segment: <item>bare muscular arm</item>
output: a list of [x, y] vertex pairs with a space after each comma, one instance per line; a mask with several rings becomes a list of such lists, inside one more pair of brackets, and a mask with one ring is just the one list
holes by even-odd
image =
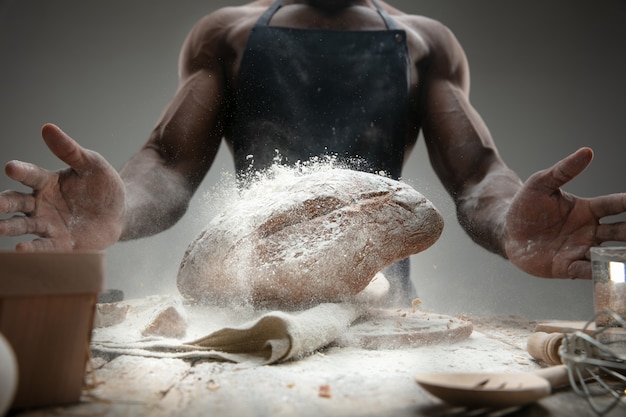
[[583, 199], [560, 189], [585, 169], [594, 156], [590, 148], [581, 148], [550, 167], [532, 175], [524, 182], [503, 162], [484, 123], [469, 102], [469, 78], [466, 60], [460, 46], [448, 30], [436, 25], [427, 32], [432, 49], [430, 65], [423, 75], [425, 88], [421, 104], [424, 115], [422, 126], [433, 167], [456, 203], [459, 220], [472, 239], [486, 248], [507, 258], [522, 270], [539, 277], [558, 278], [591, 278], [589, 248], [610, 241], [626, 242], [626, 222], [601, 223], [602, 218], [623, 213], [626, 209], [626, 194], [616, 194]]
[[4, 169], [9, 177], [32, 189], [32, 192], [3, 191], [0, 195], [0, 215], [13, 215], [0, 220], [0, 236], [36, 235], [35, 239], [18, 243], [15, 249], [24, 251], [45, 250], [86, 250], [103, 249], [119, 240], [140, 237], [155, 233], [172, 225], [185, 211], [192, 194], [213, 161], [221, 140], [221, 104], [224, 92], [224, 77], [220, 63], [219, 32], [214, 32], [213, 22], [221, 16], [205, 18], [192, 30], [181, 53], [180, 66], [180, 83], [174, 98], [161, 117], [145, 146], [119, 173], [99, 154], [84, 148], [56, 126], [48, 124], [43, 127], [42, 136], [49, 149], [60, 159], [67, 164], [66, 168], [52, 172], [26, 162], [10, 161]]
[[179, 68], [180, 82], [174, 98], [162, 114], [147, 143], [123, 168], [120, 173], [127, 189], [126, 216], [121, 239], [131, 239], [159, 232], [174, 224], [185, 212], [191, 197], [212, 163], [219, 148], [222, 135], [222, 107], [225, 91], [224, 84], [223, 61], [219, 55], [223, 49], [219, 44], [219, 37], [212, 33], [215, 17], [209, 16], [200, 22], [190, 33], [181, 52]]
[[428, 36], [432, 50], [432, 59], [426, 72], [422, 73], [424, 87], [420, 109], [424, 114], [422, 126], [432, 165], [456, 204], [459, 221], [473, 240], [493, 252], [506, 256], [503, 241], [505, 215], [513, 197], [522, 185], [521, 179], [501, 160], [487, 126], [469, 102], [469, 75], [468, 66], [464, 53], [454, 37], [447, 29], [431, 22], [434, 27]]

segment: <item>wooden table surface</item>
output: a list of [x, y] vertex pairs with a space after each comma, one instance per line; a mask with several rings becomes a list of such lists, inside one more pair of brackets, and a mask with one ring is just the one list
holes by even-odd
[[[67, 406], [15, 412], [15, 417], [81, 416], [127, 417], [132, 416], [351, 416], [528, 416], [547, 417], [596, 416], [586, 400], [568, 389], [562, 389], [532, 405], [509, 410], [471, 410], [450, 406], [433, 397], [415, 383], [414, 376], [420, 372], [445, 371], [531, 371], [540, 367], [526, 352], [526, 342], [536, 323], [516, 317], [470, 317], [475, 327], [471, 337], [458, 343], [389, 350], [369, 350], [356, 347], [329, 347], [302, 359], [276, 365], [258, 366], [204, 360], [193, 362], [177, 359], [162, 359], [123, 355], [112, 357], [97, 356], [92, 359], [86, 387], [80, 403]], [[626, 404], [607, 414], [612, 417], [626, 415]]]

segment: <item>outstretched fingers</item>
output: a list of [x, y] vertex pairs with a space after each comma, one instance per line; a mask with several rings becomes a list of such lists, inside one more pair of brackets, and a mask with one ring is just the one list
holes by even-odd
[[591, 279], [592, 275], [592, 271], [591, 262], [588, 260], [579, 260], [571, 262], [567, 271], [567, 277], [573, 279]]
[[596, 239], [598, 243], [609, 242], [626, 242], [626, 222], [615, 222], [613, 223], [600, 224], [597, 228], [596, 235]]
[[79, 173], [84, 171], [89, 164], [86, 151], [74, 140], [57, 126], [53, 124], [45, 124], [42, 128], [42, 137], [44, 141], [53, 154], [70, 167]]
[[[87, 151], [84, 149], [68, 135], [55, 125], [51, 124], [47, 124], [42, 127], [42, 137], [48, 147], [54, 155], [74, 170], [79, 173], [83, 172], [88, 169], [90, 162]], [[46, 170], [30, 163], [19, 161], [9, 161], [5, 167], [5, 173], [12, 179], [21, 183], [26, 186], [36, 190], [42, 189], [49, 179], [53, 174]]]
[[622, 213], [626, 212], [626, 193], [617, 193], [611, 194], [588, 199], [592, 213], [598, 218], [622, 214]]
[[68, 250], [72, 248], [59, 247], [54, 240], [46, 238], [42, 238], [38, 239], [35, 239], [31, 241], [17, 243], [15, 247], [16, 251], [23, 252], [45, 251], [58, 250]]
[[593, 151], [589, 148], [585, 147], [579, 149], [575, 152], [564, 158], [549, 168], [540, 172], [533, 178], [535, 181], [540, 180], [542, 185], [552, 191], [556, 191], [584, 171], [591, 162], [593, 158]]
[[595, 235], [597, 243], [610, 242], [626, 242], [626, 222], [621, 220], [600, 222], [602, 218], [620, 215], [626, 212], [626, 193], [617, 193], [588, 199], [591, 212], [599, 223]]
[[64, 236], [64, 232], [58, 230], [48, 222], [41, 219], [42, 218], [20, 215], [16, 215], [5, 219], [0, 219], [0, 235], [16, 237], [16, 236], [33, 235], [39, 237], [30, 241], [20, 242], [16, 245], [15, 249], [19, 251], [54, 250], [73, 250], [73, 241], [70, 239], [59, 239], [58, 236]]
[[52, 174], [50, 172], [30, 163], [19, 161], [9, 161], [5, 167], [5, 172], [8, 177], [34, 190], [42, 189]]
[[17, 215], [9, 218], [0, 220], [0, 235], [9, 236], [19, 236], [29, 234], [44, 236], [46, 233], [46, 227], [41, 227], [42, 225], [38, 223], [37, 219], [27, 216]]
[[0, 214], [19, 213], [28, 214], [35, 210], [35, 199], [32, 195], [9, 190], [0, 193]]

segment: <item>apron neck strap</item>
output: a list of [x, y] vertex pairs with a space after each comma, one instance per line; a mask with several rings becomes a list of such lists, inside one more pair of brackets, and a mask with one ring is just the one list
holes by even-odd
[[[276, 0], [263, 14], [256, 23], [257, 26], [268, 26], [271, 19], [274, 14], [282, 5], [282, 0]], [[374, 0], [370, 0], [385, 23], [388, 30], [397, 30], [401, 29], [395, 20], [391, 18], [385, 10], [381, 8], [379, 4]]]

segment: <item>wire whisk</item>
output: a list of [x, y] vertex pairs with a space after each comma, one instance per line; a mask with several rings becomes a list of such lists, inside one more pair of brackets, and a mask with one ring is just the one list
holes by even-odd
[[[619, 406], [626, 406], [626, 320], [612, 311], [604, 311], [595, 315], [581, 330], [565, 332], [559, 350], [562, 362], [567, 366], [571, 386], [576, 393], [586, 398], [591, 407], [597, 415], [602, 416]], [[613, 323], [610, 327], [601, 327], [594, 324], [606, 322]]]

